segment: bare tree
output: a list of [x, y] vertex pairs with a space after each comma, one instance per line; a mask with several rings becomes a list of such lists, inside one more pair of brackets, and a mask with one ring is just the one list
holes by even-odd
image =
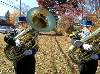
[[5, 13], [5, 17], [8, 24], [10, 24], [10, 14], [9, 10]]

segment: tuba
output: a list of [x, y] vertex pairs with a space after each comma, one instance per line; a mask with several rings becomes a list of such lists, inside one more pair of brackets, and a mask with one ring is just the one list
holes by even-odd
[[80, 42], [87, 43], [93, 46], [92, 50], [91, 51], [87, 51], [76, 47], [72, 45], [70, 47], [68, 51], [69, 56], [71, 59], [75, 64], [79, 64], [87, 62], [88, 61], [92, 59], [90, 57], [94, 54], [100, 54], [100, 27], [96, 29], [93, 33], [86, 37], [80, 40], [82, 41]]
[[[23, 56], [23, 52], [26, 50], [28, 49], [26, 48], [30, 49], [34, 47], [38, 47], [36, 46], [37, 44], [37, 39], [36, 41], [39, 32], [48, 32], [53, 30], [56, 26], [56, 20], [54, 16], [47, 10], [45, 8], [35, 7], [31, 9], [27, 12], [27, 21], [29, 25], [30, 26], [26, 29], [22, 31], [22, 32], [15, 36], [14, 37], [15, 40], [18, 39], [23, 43], [21, 44], [25, 44], [21, 47], [24, 49], [17, 48], [19, 47], [9, 45], [9, 44], [5, 47], [4, 52], [7, 58], [12, 61], [15, 60], [20, 60]], [[31, 43], [32, 41], [33, 43], [32, 44], [35, 44], [33, 45], [31, 45]]]

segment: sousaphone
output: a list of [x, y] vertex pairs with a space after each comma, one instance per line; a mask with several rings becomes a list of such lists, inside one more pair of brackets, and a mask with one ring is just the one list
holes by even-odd
[[34, 29], [41, 32], [48, 32], [52, 30], [56, 27], [56, 22], [55, 17], [51, 14], [53, 13], [51, 13], [47, 10], [45, 8], [35, 7], [31, 9], [27, 12], [27, 20], [30, 26]]
[[28, 31], [32, 30], [33, 28], [35, 31], [42, 32], [49, 32], [55, 29], [56, 27], [56, 20], [54, 16], [51, 14], [53, 13], [51, 13], [47, 10], [45, 8], [37, 7], [33, 7], [35, 8], [31, 8], [27, 13], [27, 21], [30, 27], [23, 31], [18, 35], [14, 38], [16, 39], [24, 34]]
[[[29, 25], [29, 27], [28, 28], [24, 30], [16, 36], [14, 37], [15, 41], [17, 39], [21, 39], [23, 36], [25, 38], [26, 37], [25, 34], [26, 36], [28, 32], [34, 33], [38, 31], [39, 32], [49, 32], [53, 30], [56, 26], [56, 22], [55, 18], [49, 11], [44, 8], [36, 7], [32, 8], [27, 12], [27, 18], [26, 16], [27, 20], [27, 21]], [[23, 50], [17, 49], [13, 46], [9, 45], [7, 45], [4, 51], [6, 55], [9, 60], [16, 60], [21, 58], [22, 54], [21, 52], [25, 51]], [[17, 51], [21, 51], [18, 53], [17, 52]], [[24, 38], [25, 42], [27, 39], [25, 40]], [[17, 54], [19, 55], [14, 55]], [[29, 35], [28, 37], [30, 37]]]

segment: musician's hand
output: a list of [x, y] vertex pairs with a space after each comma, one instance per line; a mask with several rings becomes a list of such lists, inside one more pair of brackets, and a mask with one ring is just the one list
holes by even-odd
[[97, 54], [93, 54], [91, 57], [92, 59], [97, 60], [99, 59], [99, 56]]
[[15, 46], [16, 44], [13, 38], [14, 37], [6, 36], [4, 37], [4, 41], [10, 45]]
[[91, 51], [92, 49], [92, 45], [87, 44], [83, 44], [83, 46], [84, 50]]
[[32, 55], [32, 50], [28, 49], [30, 50], [25, 50], [23, 54], [23, 55], [27, 56], [28, 55]]
[[16, 42], [16, 46], [20, 47], [21, 45], [21, 43], [19, 39], [16, 39], [15, 44]]

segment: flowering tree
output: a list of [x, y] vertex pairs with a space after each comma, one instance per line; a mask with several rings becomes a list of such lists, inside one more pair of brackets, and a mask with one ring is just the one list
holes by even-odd
[[[81, 21], [83, 17], [88, 15], [95, 11], [97, 2], [99, 0], [87, 0], [89, 1], [85, 0], [63, 0], [65, 1], [61, 0], [37, 0], [40, 7], [43, 7], [49, 10], [57, 19], [58, 20], [63, 23], [59, 24], [60, 25], [65, 25], [68, 27], [66, 28], [67, 27], [63, 27], [67, 29], [65, 30], [69, 29], [67, 28], [71, 26], [69, 25], [73, 25], [73, 23], [79, 23], [80, 19]], [[67, 20], [68, 20], [70, 21], [66, 23], [66, 21]], [[66, 19], [65, 21], [65, 17]]]

